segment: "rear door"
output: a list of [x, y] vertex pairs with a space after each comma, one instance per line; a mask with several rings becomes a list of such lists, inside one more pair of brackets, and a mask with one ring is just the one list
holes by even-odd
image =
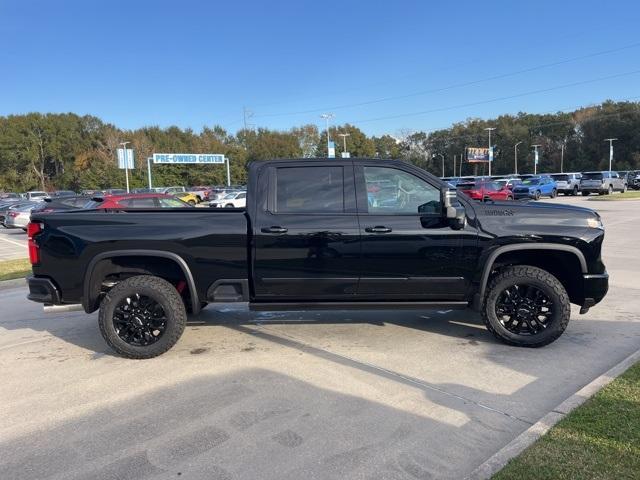
[[280, 301], [347, 300], [355, 295], [358, 281], [360, 250], [358, 220], [356, 208], [352, 161], [335, 160], [324, 162], [288, 162], [276, 163], [262, 170], [257, 187], [266, 193], [264, 201], [260, 200], [255, 213], [253, 229], [254, 246], [253, 263], [254, 295], [256, 300], [269, 301]]
[[362, 249], [361, 276], [358, 289], [358, 298], [364, 300], [463, 300], [477, 261], [476, 231], [472, 226], [457, 231], [450, 228], [443, 214], [440, 183], [395, 165], [355, 163], [356, 183]]

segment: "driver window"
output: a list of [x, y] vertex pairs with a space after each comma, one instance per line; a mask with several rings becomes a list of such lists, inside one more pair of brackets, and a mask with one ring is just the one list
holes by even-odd
[[368, 214], [441, 214], [441, 194], [440, 189], [411, 174], [397, 169], [386, 167], [372, 167], [364, 166], [364, 172], [367, 194]]

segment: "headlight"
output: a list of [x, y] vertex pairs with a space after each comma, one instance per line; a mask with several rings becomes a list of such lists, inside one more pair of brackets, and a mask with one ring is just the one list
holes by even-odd
[[599, 218], [589, 218], [587, 221], [589, 227], [592, 228], [596, 228], [604, 230], [604, 226], [601, 219]]

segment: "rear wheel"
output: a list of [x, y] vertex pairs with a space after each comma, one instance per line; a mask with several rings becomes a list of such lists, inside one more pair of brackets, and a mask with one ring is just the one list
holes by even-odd
[[489, 331], [500, 340], [510, 345], [529, 347], [540, 347], [553, 342], [565, 331], [570, 318], [570, 302], [565, 289], [558, 279], [548, 272], [536, 267], [523, 265], [505, 268], [491, 280], [487, 290], [482, 312], [482, 318]]
[[195, 200], [191, 199], [190, 198], [187, 203], [192, 206], [195, 206], [196, 204]]
[[115, 286], [106, 294], [100, 306], [99, 325], [101, 333], [107, 344], [120, 355], [134, 359], [145, 359], [158, 356], [170, 349], [180, 339], [186, 324], [186, 311], [181, 297], [174, 286], [162, 278], [146, 275], [141, 275], [126, 279]]
[[579, 190], [577, 186], [574, 186], [572, 193], [573, 196], [577, 196]]

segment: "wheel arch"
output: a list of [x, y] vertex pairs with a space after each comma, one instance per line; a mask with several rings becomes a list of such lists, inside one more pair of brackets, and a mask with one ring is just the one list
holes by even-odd
[[[566, 258], [571, 258], [575, 263], [574, 269], [579, 269], [579, 274], [582, 275], [588, 273], [586, 260], [582, 252], [576, 247], [569, 245], [542, 243], [536, 244], [522, 244], [506, 245], [496, 248], [488, 257], [484, 265], [480, 279], [479, 293], [474, 302], [474, 307], [481, 308], [482, 304], [491, 275], [495, 265], [499, 265], [502, 261], [517, 260], [518, 256], [524, 254], [523, 258], [531, 259], [533, 253], [537, 252], [552, 253], [559, 253]], [[558, 271], [549, 271], [558, 277], [565, 287], [570, 295], [570, 297], [577, 298], [577, 295], [573, 288], [567, 288], [566, 275], [557, 275]], [[545, 258], [541, 257], [541, 261], [536, 261], [520, 262], [543, 268], [548, 271], [553, 269], [545, 268], [544, 264]], [[572, 275], [576, 271], [566, 271], [567, 275]], [[578, 285], [582, 285], [581, 281]]]
[[87, 313], [91, 313], [97, 309], [97, 302], [100, 292], [101, 283], [104, 278], [101, 274], [99, 282], [95, 275], [96, 269], [103, 261], [121, 257], [146, 257], [160, 259], [170, 262], [178, 267], [180, 272], [184, 275], [184, 279], [190, 295], [193, 314], [200, 312], [201, 306], [196, 287], [195, 281], [191, 271], [186, 261], [178, 254], [171, 252], [157, 250], [139, 249], [131, 249], [129, 250], [118, 250], [101, 253], [92, 258], [88, 265], [84, 276], [82, 304]]

